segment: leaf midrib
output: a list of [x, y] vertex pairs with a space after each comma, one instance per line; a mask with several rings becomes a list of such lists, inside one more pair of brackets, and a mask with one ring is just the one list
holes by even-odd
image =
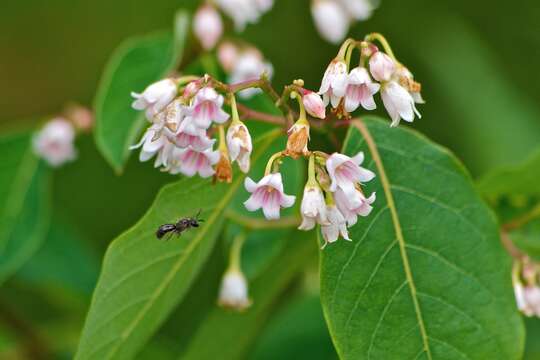
[[365, 125], [361, 120], [353, 120], [352, 125], [356, 127], [364, 137], [380, 176], [380, 181], [387, 201], [387, 205], [390, 210], [396, 236], [399, 245], [401, 257], [406, 277], [407, 283], [409, 287], [423, 343], [426, 354], [429, 360], [433, 359], [432, 358], [428, 337], [422, 314], [415, 284], [410, 265], [406, 248], [406, 245], [393, 196], [390, 183], [386, 174], [384, 166], [376, 145], [369, 131]]

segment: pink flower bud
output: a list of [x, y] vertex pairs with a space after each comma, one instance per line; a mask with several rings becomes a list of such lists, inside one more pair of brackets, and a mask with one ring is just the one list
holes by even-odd
[[306, 91], [302, 98], [304, 107], [309, 114], [315, 117], [323, 119], [325, 118], [325, 106], [323, 101], [321, 97], [317, 93], [310, 91]]
[[219, 62], [224, 70], [227, 72], [229, 72], [233, 70], [237, 61], [239, 55], [237, 46], [230, 42], [225, 42], [220, 44], [217, 51], [217, 55]]
[[389, 56], [384, 53], [379, 51], [372, 56], [369, 61], [370, 71], [374, 79], [378, 81], [389, 81], [395, 71], [396, 67], [394, 62]]
[[193, 30], [196, 36], [199, 40], [204, 49], [209, 50], [214, 47], [222, 35], [223, 31], [222, 19], [217, 11], [213, 6], [207, 4], [200, 7], [195, 14], [193, 22]]

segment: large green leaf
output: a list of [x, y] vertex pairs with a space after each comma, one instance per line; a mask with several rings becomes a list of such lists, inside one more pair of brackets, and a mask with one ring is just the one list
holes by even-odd
[[447, 151], [414, 132], [403, 128], [389, 128], [388, 123], [374, 118], [367, 118], [364, 123], [358, 122], [351, 128], [343, 151], [351, 155], [363, 150], [366, 156], [364, 165], [376, 172], [377, 177], [365, 186], [366, 193], [376, 191], [378, 196], [371, 215], [360, 220], [350, 231], [352, 242], [341, 241], [326, 248], [321, 254], [321, 294], [324, 311], [335, 346], [342, 359], [516, 359], [522, 356], [524, 332], [522, 323], [514, 302], [510, 278], [510, 261], [501, 248], [495, 218], [476, 193], [468, 174], [458, 160]]
[[[164, 187], [147, 213], [135, 226], [113, 241], [106, 253], [101, 273], [83, 331], [76, 359], [128, 359], [133, 357], [183, 297], [212, 249], [222, 224], [224, 211], [245, 177], [237, 174], [233, 183], [211, 186], [210, 182], [195, 178], [182, 180]], [[194, 215], [201, 208], [201, 217], [206, 220], [201, 227], [187, 232], [180, 237], [167, 242], [155, 240], [155, 231], [160, 224], [172, 222], [182, 217]], [[252, 161], [258, 161], [279, 132], [272, 132], [255, 144], [256, 153], [252, 156]]]
[[0, 165], [0, 283], [23, 265], [40, 246], [45, 236], [49, 220], [49, 175], [47, 167], [33, 154], [31, 146], [31, 134], [22, 134], [14, 136], [5, 137], [0, 139], [0, 151], [3, 155], [2, 161]]
[[147, 86], [165, 76], [175, 67], [182, 55], [184, 45], [188, 30], [188, 18], [186, 14], [178, 13], [176, 24], [175, 38], [169, 33], [164, 33], [143, 37], [129, 39], [120, 45], [111, 58], [107, 65], [99, 86], [94, 104], [96, 120], [95, 138], [98, 147], [106, 159], [117, 172], [121, 171], [129, 154], [129, 146], [133, 144], [138, 133], [144, 121], [144, 114], [131, 108], [132, 99], [130, 95], [132, 91], [141, 92]]
[[250, 295], [253, 300], [253, 305], [243, 313], [232, 312], [216, 307], [210, 311], [194, 335], [186, 352], [181, 355], [181, 359], [205, 360], [222, 359], [232, 360], [244, 358], [259, 335], [280, 296], [306, 263], [313, 259], [316, 253], [316, 247], [313, 234], [293, 232], [294, 235], [287, 238], [287, 244], [273, 263], [250, 284]]

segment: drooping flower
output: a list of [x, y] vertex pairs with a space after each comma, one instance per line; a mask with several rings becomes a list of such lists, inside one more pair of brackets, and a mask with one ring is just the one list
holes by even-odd
[[363, 67], [356, 67], [348, 74], [348, 84], [346, 92], [344, 105], [347, 112], [352, 112], [356, 110], [360, 104], [361, 104], [364, 109], [369, 110], [374, 110], [376, 106], [373, 96], [380, 89], [380, 85], [372, 81], [367, 70]]
[[421, 90], [421, 84], [415, 81], [412, 73], [403, 65], [399, 65], [395, 73], [395, 77], [397, 78], [397, 82], [402, 86], [408, 90], [412, 97], [415, 103], [423, 104], [425, 102], [422, 97], [420, 92]]
[[196, 126], [202, 129], [208, 129], [212, 122], [222, 124], [229, 119], [229, 115], [222, 108], [224, 100], [223, 96], [219, 94], [211, 87], [207, 86], [199, 90], [195, 96], [191, 110], [191, 114], [190, 117]]
[[245, 180], [245, 189], [252, 194], [251, 195], [248, 200], [244, 202], [245, 207], [250, 211], [255, 211], [262, 208], [264, 214], [267, 219], [272, 220], [279, 219], [280, 215], [280, 209], [290, 207], [294, 204], [295, 196], [287, 195], [284, 193], [281, 173], [272, 173], [265, 176], [256, 184], [249, 176]]
[[248, 23], [256, 23], [262, 14], [271, 8], [273, 4], [273, 0], [216, 0], [216, 2], [227, 15], [232, 18], [237, 31], [243, 31], [245, 27]]
[[324, 104], [326, 105], [330, 102], [334, 108], [337, 108], [342, 98], [345, 94], [348, 83], [347, 65], [343, 60], [334, 59], [327, 68], [323, 77], [320, 89], [318, 93], [322, 95]]
[[323, 245], [323, 249], [327, 243], [331, 243], [336, 242], [340, 235], [346, 240], [351, 241], [349, 237], [346, 223], [345, 219], [335, 205], [328, 205], [326, 211], [327, 223], [321, 225], [321, 231], [326, 244]]
[[350, 19], [343, 7], [335, 1], [331, 0], [315, 0], [311, 2], [311, 12], [317, 29], [320, 35], [326, 40], [332, 43], [336, 44], [342, 41], [345, 37], [349, 29], [350, 23]]
[[157, 124], [154, 124], [148, 128], [141, 138], [140, 142], [134, 145], [130, 146], [130, 150], [141, 148], [139, 155], [139, 159], [142, 163], [150, 159], [160, 151], [165, 145], [168, 141], [165, 131], [167, 131], [163, 127]]
[[187, 176], [191, 177], [198, 173], [203, 178], [209, 177], [215, 174], [213, 166], [217, 164], [220, 158], [220, 152], [212, 150], [211, 148], [203, 151], [198, 151], [190, 147], [186, 148], [175, 148], [172, 156], [174, 160], [170, 165], [169, 170], [171, 174], [176, 174], [181, 173]]
[[326, 117], [325, 109], [325, 105], [321, 97], [316, 93], [312, 91], [306, 90], [305, 91], [302, 97], [302, 101], [306, 111], [311, 115], [318, 118], [323, 119]]
[[368, 216], [372, 210], [371, 204], [375, 201], [376, 197], [375, 193], [372, 193], [367, 199], [362, 192], [356, 189], [352, 196], [347, 196], [344, 191], [338, 188], [334, 194], [337, 207], [347, 222], [348, 226], [353, 226], [357, 221], [357, 216]]
[[223, 307], [241, 311], [246, 309], [251, 305], [251, 301], [248, 296], [248, 286], [247, 281], [242, 272], [236, 269], [229, 269], [224, 275], [221, 282], [220, 292], [219, 293], [218, 304]]
[[220, 182], [224, 182], [231, 183], [232, 181], [232, 177], [233, 173], [231, 163], [229, 156], [226, 150], [220, 152], [220, 158], [216, 166], [216, 171], [215, 175], [216, 179]]
[[218, 60], [224, 70], [228, 72], [232, 71], [234, 67], [239, 56], [239, 51], [236, 45], [235, 45], [229, 41], [225, 41], [218, 46], [217, 53]]
[[315, 227], [316, 223], [323, 224], [327, 223], [326, 214], [326, 203], [321, 188], [316, 184], [311, 184], [307, 183], [304, 189], [303, 197], [301, 205], [301, 210], [302, 222], [298, 229], [303, 230], [310, 230]]
[[534, 316], [540, 317], [540, 288], [534, 285], [526, 286], [520, 283], [514, 283], [514, 291], [517, 305], [519, 310], [525, 315], [529, 317]]
[[415, 114], [421, 119], [421, 115], [416, 108], [414, 99], [409, 92], [395, 81], [390, 81], [381, 85], [381, 98], [386, 109], [392, 120], [391, 126], [394, 127], [398, 125], [401, 119], [411, 123], [414, 120]]
[[[235, 61], [233, 68], [229, 77], [229, 83], [238, 83], [246, 81], [259, 79], [264, 72], [270, 79], [273, 72], [272, 64], [264, 61], [262, 54], [257, 50], [253, 48], [239, 54]], [[241, 91], [237, 94], [242, 98], [249, 98], [262, 91], [256, 88], [249, 88]]]
[[71, 123], [63, 118], [56, 118], [49, 121], [33, 138], [32, 144], [35, 154], [46, 160], [48, 164], [54, 167], [60, 166], [67, 162], [74, 160], [78, 156], [74, 147], [75, 131]]
[[199, 40], [204, 49], [209, 50], [214, 47], [222, 35], [223, 31], [223, 26], [221, 17], [215, 8], [209, 4], [203, 4], [195, 13], [193, 21], [193, 30], [195, 35]]
[[233, 122], [230, 126], [229, 126], [226, 137], [228, 147], [231, 161], [236, 161], [242, 172], [247, 173], [250, 167], [250, 157], [252, 150], [252, 140], [247, 127], [241, 122]]
[[307, 147], [309, 140], [310, 136], [309, 131], [310, 127], [308, 121], [305, 119], [299, 119], [288, 131], [288, 139], [286, 147], [286, 153], [293, 158], [297, 158], [308, 153], [308, 149]]
[[198, 135], [193, 135], [189, 133], [180, 131], [174, 135], [173, 140], [176, 146], [183, 148], [191, 147], [197, 151], [203, 151], [213, 146], [216, 140], [208, 137], [205, 130], [197, 128]]
[[330, 191], [334, 192], [339, 188], [344, 192], [346, 196], [352, 198], [356, 196], [356, 184], [360, 182], [367, 182], [374, 178], [375, 174], [371, 171], [360, 166], [364, 159], [364, 152], [360, 152], [352, 158], [343, 154], [337, 153], [332, 154], [326, 161], [326, 167], [331, 180]]
[[132, 104], [132, 107], [137, 110], [146, 110], [147, 118], [150, 120], [158, 113], [166, 107], [177, 95], [177, 84], [171, 79], [164, 79], [148, 86], [141, 94], [133, 92], [131, 94], [135, 99]]
[[370, 57], [369, 61], [369, 65], [370, 71], [374, 79], [380, 82], [385, 82], [390, 81], [396, 69], [396, 65], [393, 59], [381, 51], [377, 51]]

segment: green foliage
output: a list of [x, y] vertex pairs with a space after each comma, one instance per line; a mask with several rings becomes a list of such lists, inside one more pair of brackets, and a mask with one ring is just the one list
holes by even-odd
[[41, 244], [45, 236], [49, 220], [49, 173], [47, 168], [33, 153], [31, 145], [31, 134], [24, 134], [0, 138], [0, 151], [3, 155], [0, 167], [0, 202], [1, 206], [0, 213], [0, 283], [16, 271], [31, 257]]
[[498, 231], [493, 216], [477, 195], [469, 177], [460, 163], [447, 151], [415, 133], [401, 128], [391, 129], [387, 123], [369, 117], [365, 122], [380, 155], [381, 163], [376, 167], [376, 155], [356, 128], [351, 128], [343, 151], [350, 155], [363, 150], [366, 156], [365, 165], [379, 175], [364, 188], [367, 194], [376, 191], [378, 196], [373, 213], [350, 229], [351, 243], [343, 241], [328, 247], [321, 254], [321, 296], [326, 319], [338, 353], [342, 359], [387, 358], [455, 359], [460, 358], [489, 359], [517, 359], [521, 357], [524, 336], [520, 318], [515, 306], [510, 281], [510, 264], [500, 245]]
[[[196, 178], [183, 180], [166, 186], [161, 190], [152, 206], [144, 217], [132, 228], [113, 241], [106, 253], [99, 281], [95, 291], [82, 335], [76, 359], [120, 359], [133, 357], [155, 331], [185, 294], [212, 249], [222, 224], [224, 212], [230, 201], [242, 183], [244, 176], [237, 174], [232, 185], [223, 184], [212, 187], [209, 181], [202, 181]], [[202, 209], [201, 217], [206, 220], [202, 226], [194, 231], [188, 231], [179, 238], [166, 242], [156, 240], [155, 233], [157, 227], [163, 223], [173, 222], [182, 217], [193, 216], [198, 210]], [[277, 134], [273, 131], [256, 144], [257, 152], [253, 154], [253, 161], [259, 159]]]
[[129, 154], [129, 146], [135, 143], [135, 139], [144, 121], [144, 114], [131, 108], [132, 99], [129, 95], [132, 91], [141, 92], [150, 84], [167, 75], [178, 63], [182, 56], [188, 29], [188, 16], [180, 11], [176, 23], [175, 38], [169, 33], [165, 33], [130, 39], [124, 42], [115, 52], [107, 65], [96, 95], [95, 104], [96, 127], [95, 132], [96, 144], [106, 159], [117, 172], [121, 172]]
[[[232, 312], [216, 307], [209, 312], [197, 330], [185, 354], [180, 358], [197, 360], [226, 359], [230, 360], [243, 359], [258, 337], [275, 306], [292, 280], [314, 256], [316, 252], [316, 244], [313, 233], [301, 233], [295, 232], [290, 236], [286, 238], [287, 246], [265, 271], [255, 278], [250, 284], [250, 295], [253, 301], [253, 305], [243, 313]], [[212, 338], [212, 347], [207, 343]]]

